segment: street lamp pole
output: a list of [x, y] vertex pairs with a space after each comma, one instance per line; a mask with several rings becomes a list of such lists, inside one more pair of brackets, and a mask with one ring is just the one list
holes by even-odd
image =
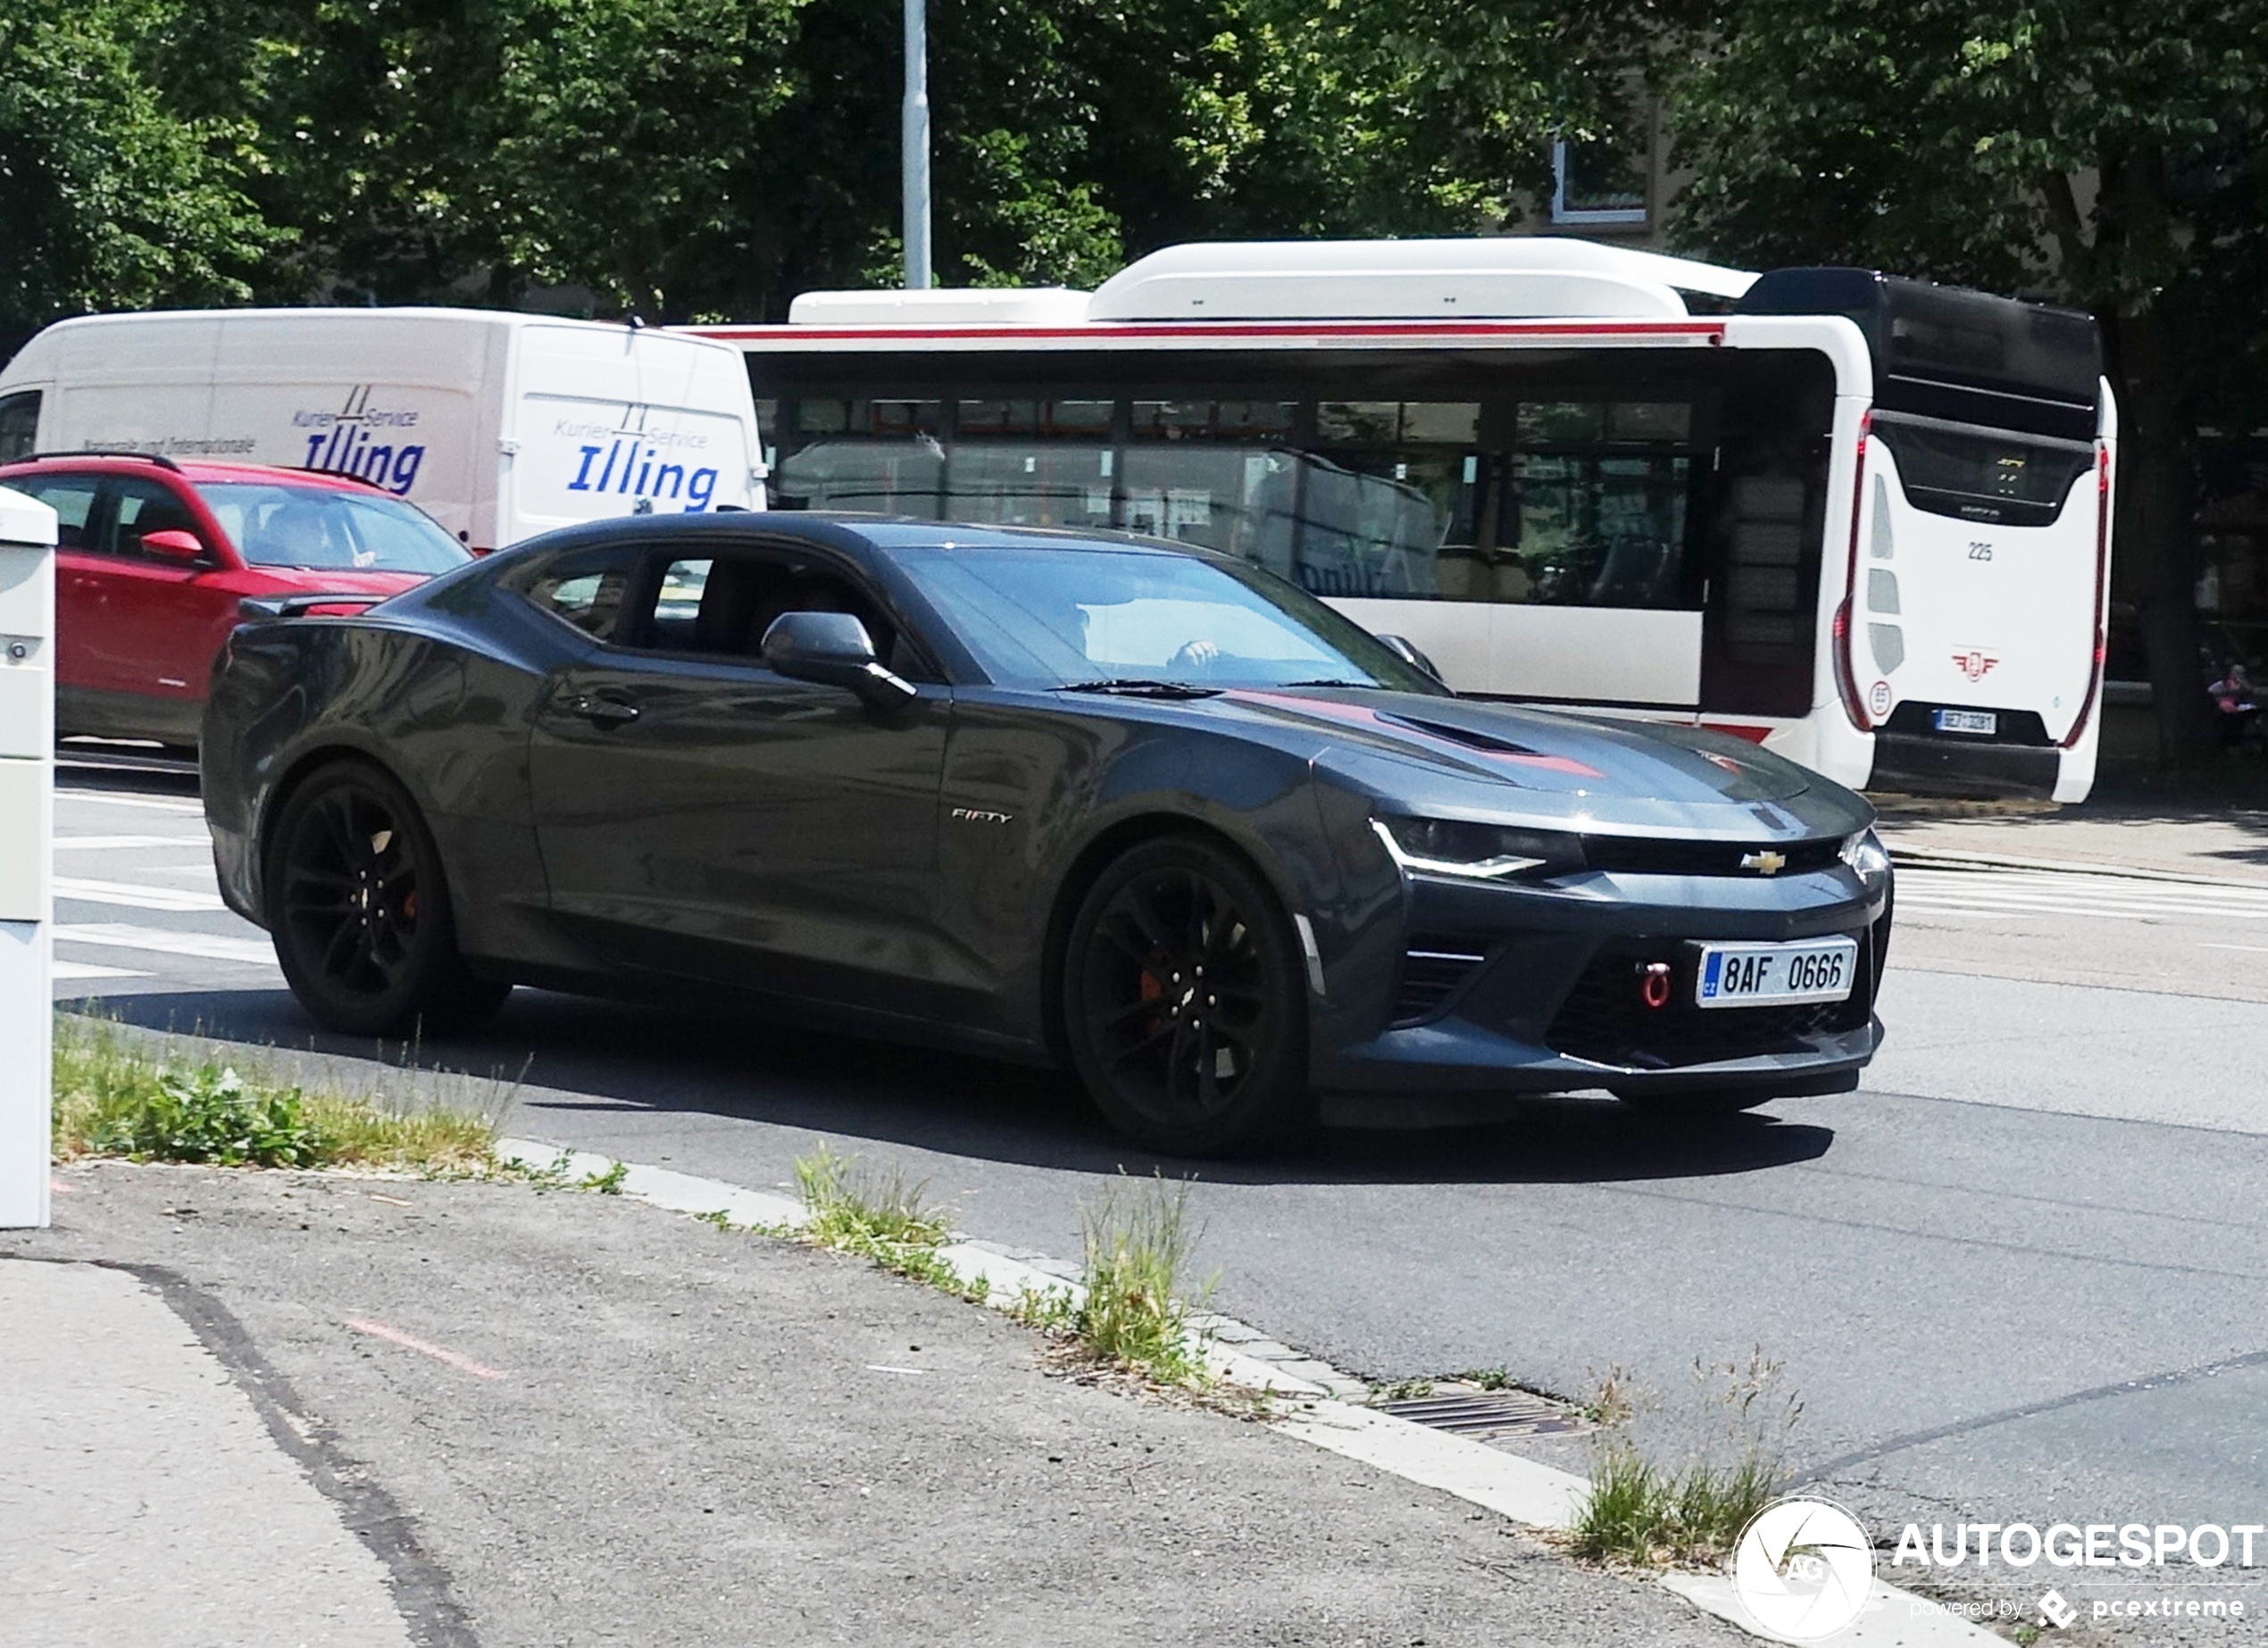
[[904, 0], [905, 87], [902, 116], [902, 182], [905, 287], [924, 290], [931, 285], [931, 219], [930, 171], [930, 116], [927, 78], [926, 0]]

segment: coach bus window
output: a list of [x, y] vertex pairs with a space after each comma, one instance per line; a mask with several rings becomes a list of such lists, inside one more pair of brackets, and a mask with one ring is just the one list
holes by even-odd
[[774, 478], [782, 507], [863, 511], [937, 517], [945, 454], [940, 439], [943, 404], [932, 400], [805, 399], [794, 404], [795, 431], [792, 439], [782, 439], [783, 454]]
[[1479, 403], [1324, 402], [1316, 408], [1316, 454], [1306, 461], [1302, 476], [1297, 579], [1313, 593], [1331, 595], [1485, 596], [1486, 570], [1475, 560], [1474, 528], [1480, 482]]
[[1694, 477], [1689, 406], [1680, 403], [1555, 402], [1520, 405], [1511, 504], [1499, 528], [1494, 591], [1497, 600], [1619, 607], [1673, 608], [1696, 603], [1688, 594], [1687, 512]]
[[1128, 530], [1191, 542], [1240, 554], [1287, 576], [1291, 570], [1298, 454], [1291, 445], [1297, 409], [1295, 404], [1263, 400], [1136, 400], [1132, 402], [1121, 484], [1121, 526]]
[[958, 401], [945, 471], [943, 516], [947, 520], [1035, 527], [1109, 528], [1113, 523], [1114, 449], [1113, 444], [1113, 402], [1105, 399], [962, 399]]

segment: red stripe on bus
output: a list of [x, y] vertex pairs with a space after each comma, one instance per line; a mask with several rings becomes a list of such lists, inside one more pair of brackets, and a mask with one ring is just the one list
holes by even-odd
[[1108, 341], [1160, 337], [1349, 337], [1589, 336], [1685, 337], [1722, 340], [1725, 329], [1722, 321], [1510, 322], [1435, 322], [1412, 320], [1386, 323], [1208, 322], [1118, 324], [1045, 327], [972, 324], [961, 326], [840, 328], [794, 326], [684, 328], [687, 333], [717, 341], [972, 340], [995, 341], [1081, 339]]
[[1702, 725], [1707, 729], [1736, 737], [1761, 745], [1773, 729], [1769, 727], [1703, 721]]

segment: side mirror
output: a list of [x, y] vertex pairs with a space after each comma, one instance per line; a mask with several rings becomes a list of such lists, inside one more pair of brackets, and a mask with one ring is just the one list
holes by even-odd
[[1375, 637], [1387, 648], [1404, 662], [1419, 670], [1438, 682], [1444, 681], [1440, 672], [1426, 654], [1407, 639], [1397, 635], [1385, 634]]
[[916, 688], [880, 663], [864, 624], [849, 613], [795, 611], [781, 615], [766, 628], [760, 648], [763, 662], [782, 677], [849, 689], [874, 709], [896, 709], [917, 697]]
[[164, 529], [143, 534], [139, 543], [144, 553], [152, 558], [172, 565], [195, 566], [207, 560], [204, 547], [194, 532], [179, 529]]

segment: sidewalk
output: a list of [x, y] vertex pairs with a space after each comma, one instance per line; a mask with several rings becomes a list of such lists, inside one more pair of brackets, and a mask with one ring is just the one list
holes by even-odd
[[[1043, 1374], [1027, 1329], [861, 1263], [588, 1193], [112, 1164], [61, 1169], [55, 1230], [0, 1235], [0, 1616], [42, 1644], [1730, 1644], [1749, 1640], [1648, 1584], [1569, 1567], [1496, 1518], [1242, 1419], [1120, 1394]], [[29, 1257], [144, 1265], [163, 1294], [116, 1270]]]
[[2136, 872], [2268, 886], [2268, 810], [2231, 807], [2187, 809], [2129, 803], [2088, 803], [2074, 807], [1995, 809], [1978, 803], [1941, 807], [1895, 801], [1885, 806], [1880, 833], [1894, 853], [1915, 860], [1963, 858], [2035, 867]]

